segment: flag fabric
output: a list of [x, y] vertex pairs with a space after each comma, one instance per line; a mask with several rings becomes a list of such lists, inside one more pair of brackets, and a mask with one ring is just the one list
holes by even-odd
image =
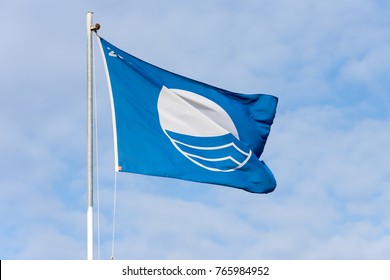
[[272, 173], [263, 161], [259, 159], [263, 151], [275, 115], [278, 98], [264, 94], [245, 94], [235, 93], [184, 77], [160, 68], [137, 58], [119, 49], [102, 38], [99, 38], [105, 64], [111, 100], [114, 134], [116, 171], [174, 178], [185, 180], [219, 185], [242, 189], [254, 193], [270, 193], [276, 188], [276, 181]]

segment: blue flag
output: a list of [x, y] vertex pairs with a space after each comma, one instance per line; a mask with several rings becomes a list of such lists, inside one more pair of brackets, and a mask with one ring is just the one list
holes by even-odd
[[178, 75], [145, 62], [121, 50], [101, 38], [100, 39], [110, 90], [113, 119], [116, 163], [116, 171], [167, 177], [232, 187], [255, 193], [265, 193], [272, 192], [276, 186], [275, 178], [264, 162], [259, 159], [263, 151], [276, 112], [277, 98], [271, 95], [259, 94], [241, 94], [232, 92]]

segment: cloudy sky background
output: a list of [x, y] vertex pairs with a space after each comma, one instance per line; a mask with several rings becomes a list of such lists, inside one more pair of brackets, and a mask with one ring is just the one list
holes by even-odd
[[[118, 192], [115, 249], [114, 256], [119, 259], [390, 259], [390, 23], [390, 2], [385, 0], [341, 0], [319, 1], [308, 0], [244, 1], [223, 0], [169, 1], [53, 1], [1, 0], [0, 5], [0, 132], [0, 259], [84, 259], [86, 255], [86, 72], [86, 50], [85, 13], [90, 10], [94, 11], [94, 21], [102, 24], [100, 35], [120, 48], [154, 64], [189, 77], [233, 91], [268, 93], [279, 97], [278, 111], [263, 157], [277, 178], [278, 186], [274, 193], [266, 195], [254, 195], [241, 190], [131, 174], [117, 174]], [[112, 132], [109, 99], [100, 53], [96, 52], [96, 82], [98, 103], [101, 215], [101, 259], [110, 259], [111, 249], [114, 172]]]

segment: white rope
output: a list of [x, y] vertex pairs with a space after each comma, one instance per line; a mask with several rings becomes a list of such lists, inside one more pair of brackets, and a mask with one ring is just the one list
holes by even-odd
[[[97, 116], [98, 114], [96, 96], [97, 96], [96, 91], [97, 90], [93, 90], [94, 97], [95, 125], [95, 131], [96, 153], [96, 178], [97, 184], [96, 182], [97, 194], [97, 241], [98, 239], [97, 249], [98, 259], [100, 260], [101, 245], [100, 220], [100, 187], [99, 164], [99, 155], [98, 150], [99, 152], [98, 135], [98, 120]], [[112, 236], [112, 248], [110, 260], [117, 260], [114, 256], [115, 248], [116, 221], [117, 196], [117, 173], [114, 169], [114, 188], [113, 209], [113, 213]], [[93, 57], [94, 61], [93, 62], [93, 71], [94, 89], [96, 89], [95, 66], [95, 54]], [[98, 37], [97, 33], [96, 34]]]
[[[96, 54], [94, 52], [93, 59], [93, 78], [94, 84], [93, 84], [94, 114], [94, 121], [95, 126], [94, 128], [95, 134], [94, 132], [95, 142], [95, 155], [96, 153], [95, 160], [96, 179], [97, 201], [97, 257], [99, 261], [100, 259], [100, 251], [101, 247], [100, 236], [100, 186], [99, 163], [99, 152], [98, 129], [98, 114], [97, 99], [96, 82], [95, 59]], [[95, 47], [94, 50], [92, 51], [95, 51]]]
[[117, 173], [118, 172], [114, 171], [114, 192], [113, 211], [113, 220], [112, 239], [112, 245], [111, 260], [115, 260], [116, 259], [114, 256], [115, 246], [115, 242], [116, 224], [116, 216], [117, 198]]

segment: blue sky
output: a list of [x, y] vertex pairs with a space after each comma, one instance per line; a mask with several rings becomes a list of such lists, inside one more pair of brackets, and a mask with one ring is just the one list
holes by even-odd
[[[278, 188], [269, 195], [255, 195], [234, 189], [132, 174], [117, 174], [118, 190], [115, 249], [114, 256], [119, 259], [390, 259], [390, 159], [390, 24], [390, 2], [377, 0], [286, 1], [228, 1], [105, 1], [15, 1], [5, 0], [0, 2], [0, 31], [2, 35], [0, 76], [0, 259], [84, 259], [86, 255], [86, 181], [85, 12], [94, 10], [94, 20], [102, 25], [100, 35], [124, 50], [163, 68], [231, 91], [268, 93], [279, 97], [278, 111], [263, 156], [277, 178]], [[96, 82], [99, 116], [99, 163], [101, 203], [101, 259], [110, 259], [111, 249], [114, 172], [112, 132], [108, 91], [100, 54], [96, 51]]]

